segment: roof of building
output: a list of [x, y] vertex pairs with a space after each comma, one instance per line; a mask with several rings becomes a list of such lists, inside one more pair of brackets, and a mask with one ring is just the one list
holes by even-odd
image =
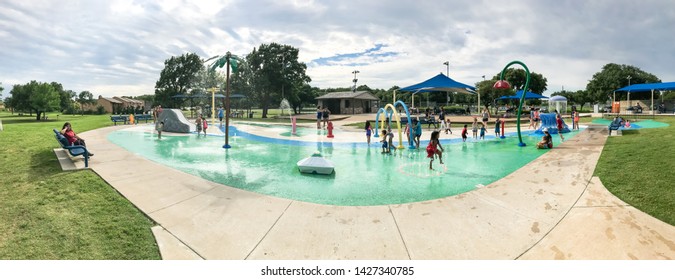
[[111, 98], [110, 98], [99, 96], [99, 100], [103, 100], [107, 101], [111, 103], [122, 104], [122, 102], [118, 100]]
[[132, 103], [139, 104], [143, 104], [143, 101], [141, 101], [129, 98], [121, 97], [112, 97], [115, 99], [121, 101], [125, 103]]
[[380, 99], [366, 91], [358, 91], [354, 92], [350, 91], [345, 91], [347, 92], [332, 92], [318, 97], [315, 99], [349, 99], [372, 100], [378, 100]]

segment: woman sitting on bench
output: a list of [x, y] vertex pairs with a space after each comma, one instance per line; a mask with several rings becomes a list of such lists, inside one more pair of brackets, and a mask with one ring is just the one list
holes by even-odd
[[[85, 141], [74, 133], [69, 122], [66, 122], [63, 126], [61, 133], [68, 141], [71, 145], [78, 145], [86, 147]], [[93, 156], [94, 154], [89, 152], [89, 156]]]

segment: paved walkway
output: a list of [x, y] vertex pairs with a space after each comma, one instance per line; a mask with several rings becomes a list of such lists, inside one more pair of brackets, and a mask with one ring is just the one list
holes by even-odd
[[117, 126], [81, 133], [96, 154], [90, 162], [91, 168], [159, 225], [154, 229], [163, 259], [460, 259], [675, 259], [675, 228], [641, 212], [612, 196], [592, 174], [607, 137], [606, 127], [591, 127], [513, 173], [485, 187], [455, 196], [415, 203], [379, 206], [353, 207], [322, 205], [268, 196], [220, 185], [147, 160], [107, 141], [105, 136], [112, 131], [130, 126]]

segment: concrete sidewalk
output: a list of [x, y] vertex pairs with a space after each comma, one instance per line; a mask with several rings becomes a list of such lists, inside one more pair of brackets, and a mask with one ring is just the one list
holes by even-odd
[[592, 174], [607, 137], [606, 127], [591, 127], [513, 173], [485, 187], [456, 196], [408, 204], [356, 207], [322, 205], [273, 197], [220, 185], [147, 160], [107, 141], [106, 134], [126, 126], [117, 126], [81, 133], [96, 153], [89, 166], [123, 195], [160, 225], [154, 229], [164, 259], [519, 259], [675, 259], [675, 228], [637, 210], [612, 196]]

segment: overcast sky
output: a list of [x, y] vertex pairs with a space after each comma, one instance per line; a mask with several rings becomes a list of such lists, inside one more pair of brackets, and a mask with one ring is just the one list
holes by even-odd
[[292, 45], [300, 50], [300, 60], [308, 65], [307, 73], [316, 87], [349, 87], [353, 78], [352, 71], [358, 70], [359, 84], [386, 89], [396, 85], [403, 87], [420, 82], [446, 70], [445, 61], [450, 61], [450, 77], [460, 82], [473, 85], [484, 75], [488, 78], [496, 74], [511, 60], [521, 60], [531, 71], [543, 74], [548, 80], [547, 96], [554, 91], [583, 89], [595, 73], [608, 63], [631, 64], [656, 75], [664, 81], [675, 81], [675, 49], [673, 45], [675, 30], [675, 0], [649, 1], [590, 1], [540, 0], [504, 1], [399, 0], [323, 1], [300, 0], [290, 1], [227, 0], [217, 1], [142, 1], [124, 0], [102, 1], [68, 1], [0, 0], [0, 80], [5, 88], [3, 97], [8, 96], [13, 84], [24, 84], [32, 80], [63, 83], [65, 89], [93, 91], [94, 95], [112, 96], [152, 94], [164, 61], [172, 56], [193, 52], [205, 58], [228, 52], [244, 56], [260, 44], [273, 42]]

